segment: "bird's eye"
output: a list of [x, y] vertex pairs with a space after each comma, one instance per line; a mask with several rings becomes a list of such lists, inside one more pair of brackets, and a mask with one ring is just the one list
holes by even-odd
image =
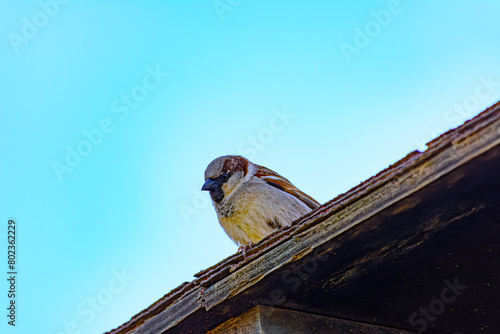
[[231, 175], [227, 173], [226, 173], [222, 175], [221, 174], [221, 178], [223, 182], [223, 183], [228, 181]]

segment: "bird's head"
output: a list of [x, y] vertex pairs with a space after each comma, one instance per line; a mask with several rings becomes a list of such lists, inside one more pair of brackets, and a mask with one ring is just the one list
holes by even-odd
[[205, 172], [205, 182], [202, 188], [202, 190], [210, 192], [211, 197], [214, 202], [219, 203], [225, 198], [227, 198], [244, 183], [253, 177], [252, 172], [254, 168], [252, 163], [245, 158], [240, 156], [229, 155], [217, 158], [209, 164]]

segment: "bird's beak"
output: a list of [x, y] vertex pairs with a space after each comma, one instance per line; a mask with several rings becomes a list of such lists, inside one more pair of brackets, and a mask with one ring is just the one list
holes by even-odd
[[203, 186], [202, 186], [201, 190], [204, 191], [210, 191], [215, 190], [220, 187], [219, 186], [218, 182], [215, 181], [210, 179], [207, 179]]

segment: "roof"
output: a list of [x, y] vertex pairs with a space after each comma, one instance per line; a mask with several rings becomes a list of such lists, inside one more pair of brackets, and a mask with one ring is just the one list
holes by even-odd
[[[414, 151], [401, 160], [345, 193], [340, 195], [296, 221], [290, 226], [268, 236], [248, 250], [245, 257], [237, 253], [196, 274], [193, 282], [186, 282], [168, 293], [124, 324], [108, 333], [203, 333], [216, 327], [234, 316], [244, 313], [256, 305], [266, 305], [359, 321], [396, 328], [415, 330], [408, 324], [408, 317], [422, 305], [428, 305], [434, 291], [437, 295], [446, 281], [463, 280], [478, 286], [458, 301], [455, 310], [464, 309], [477, 302], [479, 309], [464, 318], [459, 311], [444, 312], [441, 318], [430, 325], [438, 331], [464, 330], [468, 326], [475, 331], [483, 321], [488, 329], [495, 325], [500, 326], [499, 320], [492, 320], [491, 310], [497, 310], [494, 316], [500, 320], [498, 304], [494, 304], [500, 294], [500, 249], [497, 239], [500, 229], [498, 222], [500, 201], [495, 194], [500, 184], [500, 101], [461, 126], [445, 133], [429, 142], [424, 152]], [[482, 258], [485, 266], [477, 266]]]

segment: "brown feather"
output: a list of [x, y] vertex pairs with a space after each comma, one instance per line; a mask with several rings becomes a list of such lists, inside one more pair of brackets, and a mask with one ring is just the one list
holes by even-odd
[[295, 197], [304, 203], [312, 209], [317, 209], [320, 205], [318, 202], [308, 195], [304, 193], [298, 189], [288, 180], [277, 173], [265, 167], [259, 165], [255, 165], [258, 169], [254, 177], [257, 177], [268, 183], [268, 184], [277, 188]]
[[224, 162], [222, 169], [222, 173], [234, 172], [239, 171], [243, 171], [244, 175], [246, 175], [247, 174], [249, 161], [243, 157], [239, 156], [229, 156]]

